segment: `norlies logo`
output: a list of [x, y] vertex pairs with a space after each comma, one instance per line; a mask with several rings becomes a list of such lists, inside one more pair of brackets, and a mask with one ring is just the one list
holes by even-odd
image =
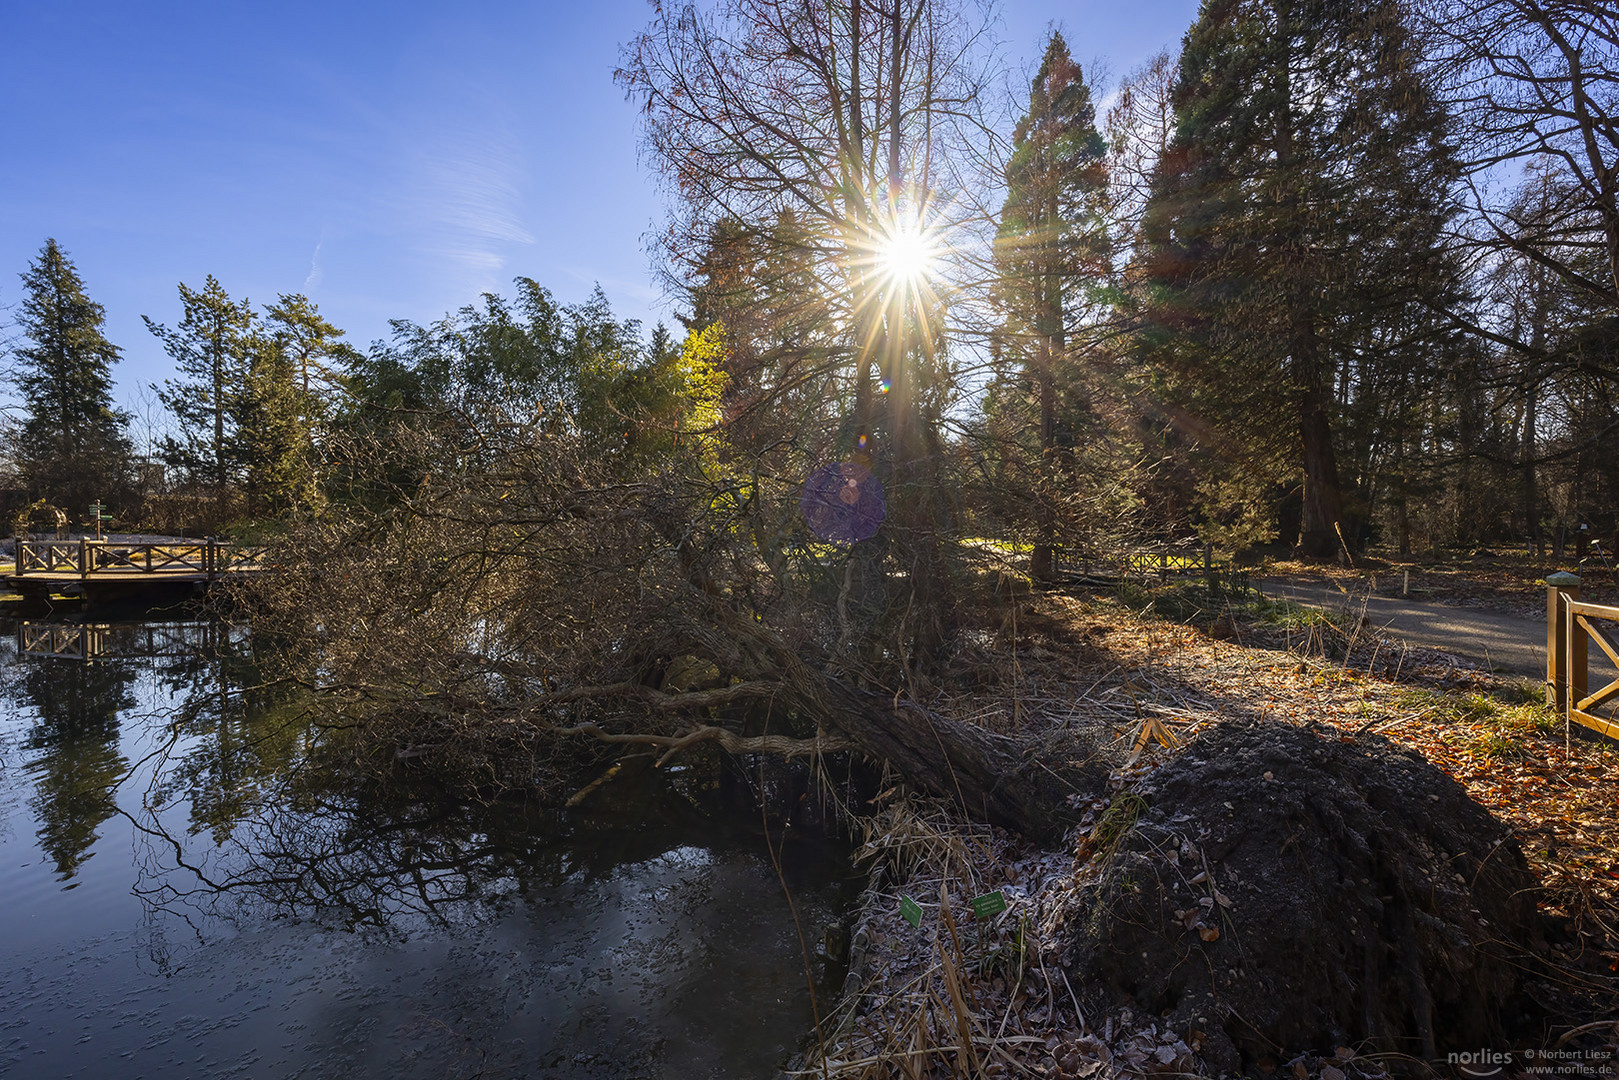
[[1465, 1075], [1484, 1077], [1495, 1075], [1512, 1062], [1512, 1056], [1509, 1052], [1496, 1050], [1480, 1050], [1464, 1052], [1451, 1052], [1447, 1058], [1448, 1063], [1456, 1066]]

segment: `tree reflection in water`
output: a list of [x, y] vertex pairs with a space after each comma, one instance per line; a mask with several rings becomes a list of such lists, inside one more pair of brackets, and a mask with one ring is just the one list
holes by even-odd
[[[231, 921], [310, 916], [335, 926], [376, 928], [401, 933], [427, 925], [454, 926], [498, 919], [508, 903], [564, 885], [607, 878], [623, 867], [702, 848], [742, 849], [763, 856], [763, 837], [702, 807], [680, 781], [649, 770], [622, 781], [611, 794], [614, 812], [607, 818], [555, 812], [518, 804], [468, 805], [387, 802], [332, 793], [325, 777], [317, 791], [313, 774], [293, 769], [280, 774], [285, 784], [277, 798], [260, 798], [252, 815], [237, 819], [231, 838], [204, 863], [188, 857], [183, 839], [164, 830], [160, 814], [147, 823], [148, 855], [138, 892], [158, 909], [197, 912]], [[848, 874], [847, 849], [818, 842], [790, 845], [781, 866], [789, 889], [821, 889]]]
[[[346, 755], [343, 732], [315, 724], [296, 688], [262, 684], [245, 632], [217, 624], [96, 627], [96, 661], [5, 655], [12, 643], [0, 636], [0, 670], [18, 710], [0, 759], [18, 752], [23, 766], [0, 775], [38, 814], [42, 867], [90, 884], [24, 958], [51, 986], [9, 1011], [17, 1024], [51, 1027], [69, 1010], [96, 1045], [116, 1045], [121, 1004], [145, 994], [154, 1028], [179, 1030], [212, 1003], [232, 1002], [229, 1013], [184, 1052], [225, 1062], [241, 1050], [236, 1015], [254, 1017], [256, 1047], [307, 1045], [289, 1064], [353, 1075], [461, 1075], [467, 1062], [508, 1063], [516, 1076], [565, 1060], [577, 1076], [698, 1075], [723, 1060], [746, 1072], [782, 1059], [813, 1019], [805, 978], [823, 995], [843, 980], [838, 956], [819, 942], [853, 897], [845, 848], [788, 842], [780, 860], [795, 906], [789, 907], [752, 813], [729, 814], [696, 769], [653, 770], [650, 757], [630, 760], [580, 808], [558, 813], [516, 803], [456, 804], [409, 782], [408, 762], [377, 783], [379, 771]], [[154, 1042], [126, 1070], [115, 1060], [106, 1075], [150, 1075], [172, 1064], [168, 1050]], [[130, 890], [141, 900], [135, 937], [119, 932], [116, 896]], [[118, 855], [82, 872], [86, 852], [119, 847], [134, 841], [134, 882]], [[74, 962], [92, 943], [109, 966], [92, 970]], [[75, 937], [73, 922], [94, 908], [92, 936]], [[54, 1050], [65, 1062], [84, 1052], [71, 1037]], [[367, 1023], [389, 1034], [354, 1040]]]
[[[754, 822], [735, 823], [683, 769], [652, 770], [649, 758], [632, 759], [590, 802], [598, 811], [559, 813], [514, 803], [467, 804], [357, 785], [343, 769], [342, 733], [320, 728], [296, 688], [264, 684], [248, 631], [221, 621], [196, 621], [99, 627], [93, 661], [21, 656], [9, 669], [19, 698], [38, 715], [27, 738], [35, 781], [31, 804], [40, 819], [40, 841], [64, 879], [71, 879], [107, 817], [123, 812], [135, 830], [139, 876], [134, 889], [154, 915], [173, 914], [196, 926], [196, 916], [229, 920], [316, 916], [337, 926], [401, 929], [429, 922], [454, 925], [498, 916], [504, 902], [571, 881], [606, 879], [620, 868], [707, 846], [764, 853]], [[783, 863], [790, 887], [818, 888], [844, 875], [846, 851], [812, 844], [795, 847]], [[144, 789], [120, 811], [115, 790], [132, 768], [119, 737], [136, 757]], [[144, 671], [153, 675], [148, 707], [138, 711], [133, 685]]]
[[35, 790], [28, 803], [39, 821], [38, 844], [54, 863], [60, 880], [71, 880], [97, 838], [99, 826], [118, 811], [113, 789], [129, 766], [119, 747], [121, 713], [137, 704], [130, 687], [137, 674], [133, 665], [117, 662], [88, 664], [68, 661], [37, 660], [26, 663], [13, 684], [13, 692], [37, 717], [22, 746], [32, 754], [28, 771]]

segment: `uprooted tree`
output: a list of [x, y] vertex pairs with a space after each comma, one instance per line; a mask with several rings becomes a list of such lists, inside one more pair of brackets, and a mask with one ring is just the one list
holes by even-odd
[[[669, 236], [672, 271], [695, 290], [690, 332], [683, 348], [634, 346], [632, 329], [582, 309], [523, 321], [488, 309], [429, 332], [401, 325], [395, 345], [357, 364], [348, 434], [332, 439], [333, 472], [366, 498], [333, 507], [283, 554], [288, 571], [264, 598], [263, 625], [286, 629], [296, 671], [320, 687], [338, 722], [369, 735], [344, 745], [383, 764], [432, 760], [487, 788], [521, 782], [596, 749], [638, 744], [667, 752], [710, 741], [730, 750], [796, 754], [850, 747], [975, 815], [1038, 834], [1057, 826], [1067, 797], [1095, 782], [1084, 752], [1049, 753], [945, 716], [928, 705], [967, 673], [953, 666], [956, 636], [972, 615], [977, 580], [956, 540], [941, 419], [950, 402], [946, 292], [931, 285], [929, 244], [968, 181], [950, 171], [973, 134], [976, 40], [960, 13], [926, 0], [831, 5], [737, 0], [710, 10], [670, 5], [628, 49], [618, 78], [644, 109], [646, 150], [677, 194]], [[830, 474], [829, 511], [852, 519], [814, 533], [799, 505], [807, 482]], [[303, 609], [309, 591], [322, 597], [317, 614]], [[546, 377], [502, 380], [502, 368]], [[432, 375], [432, 388], [415, 386], [412, 371]]]

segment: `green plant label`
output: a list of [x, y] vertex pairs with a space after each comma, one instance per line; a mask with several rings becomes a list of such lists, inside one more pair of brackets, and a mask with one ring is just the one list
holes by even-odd
[[915, 927], [919, 928], [922, 915], [922, 909], [916, 902], [907, 896], [902, 895], [900, 905], [900, 913], [903, 919]]
[[981, 919], [987, 919], [1005, 910], [1008, 906], [1004, 893], [999, 890], [981, 895], [970, 899], [970, 905], [975, 915]]

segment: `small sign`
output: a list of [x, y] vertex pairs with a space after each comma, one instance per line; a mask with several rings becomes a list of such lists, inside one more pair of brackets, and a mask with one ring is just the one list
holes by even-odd
[[922, 915], [922, 909], [916, 902], [907, 896], [902, 895], [900, 905], [900, 913], [903, 919], [914, 927], [919, 928]]
[[1008, 906], [1004, 893], [998, 890], [993, 892], [974, 897], [969, 902], [975, 916], [981, 919], [987, 919], [1005, 910]]

